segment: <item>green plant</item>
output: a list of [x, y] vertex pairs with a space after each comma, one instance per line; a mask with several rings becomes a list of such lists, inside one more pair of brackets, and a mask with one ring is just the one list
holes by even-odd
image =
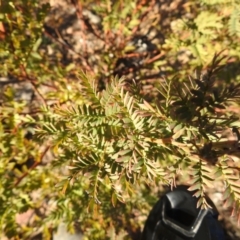
[[[194, 176], [195, 181], [192, 187], [199, 189], [198, 194], [204, 198], [204, 186], [211, 179], [209, 174], [222, 166], [220, 161], [213, 169], [206, 164], [214, 158], [215, 163], [222, 154], [218, 146], [219, 137], [216, 132], [220, 132], [227, 128], [236, 124], [237, 118], [223, 114], [220, 118], [214, 108], [224, 109], [229, 101], [233, 101], [240, 96], [240, 85], [231, 85], [230, 87], [216, 86], [214, 76], [219, 69], [219, 61], [215, 55], [212, 65], [202, 80], [198, 79], [192, 80], [190, 84], [181, 83], [182, 89], [177, 86], [177, 79], [173, 80], [163, 87], [161, 92], [164, 97], [163, 101], [157, 105], [151, 105], [139, 94], [133, 95], [131, 91], [124, 90], [124, 81], [116, 79], [112, 81], [102, 93], [97, 92], [97, 86], [92, 78], [81, 74], [82, 90], [83, 96], [88, 96], [87, 103], [77, 104], [72, 103], [70, 107], [56, 109], [49, 113], [48, 123], [44, 120], [42, 129], [38, 134], [39, 138], [51, 136], [52, 144], [58, 148], [62, 156], [56, 161], [68, 166], [70, 171], [68, 177], [64, 182], [81, 181], [85, 178], [89, 185], [88, 196], [96, 203], [102, 203], [97, 194], [103, 186], [108, 186], [114, 206], [116, 200], [125, 201], [134, 191], [134, 187], [140, 184], [143, 180], [147, 183], [163, 183], [168, 184], [177, 176], [170, 174], [169, 163], [176, 164], [175, 168], [180, 168], [187, 174]], [[172, 92], [177, 90], [177, 96]]]
[[[191, 1], [187, 4], [180, 4], [179, 14], [172, 14], [171, 6], [158, 6], [156, 2], [134, 1], [129, 5], [127, 0], [118, 2], [100, 1], [97, 6], [90, 1], [73, 1], [77, 19], [84, 27], [81, 33], [82, 38], [94, 35], [97, 40], [104, 43], [106, 47], [93, 53], [87, 48], [78, 52], [66, 41], [60, 28], [50, 31], [45, 18], [49, 13], [50, 4], [42, 4], [37, 1], [20, 1], [4, 2], [1, 7], [0, 22], [0, 56], [3, 66], [0, 70], [0, 84], [1, 88], [0, 105], [0, 193], [0, 231], [9, 238], [28, 239], [33, 238], [35, 233], [40, 233], [43, 239], [50, 239], [60, 221], [66, 221], [69, 230], [74, 231], [74, 223], [79, 223], [86, 239], [138, 239], [144, 220], [152, 206], [164, 190], [164, 186], [174, 186], [179, 183], [189, 183], [200, 197], [199, 206], [206, 207], [205, 195], [213, 183], [218, 180], [225, 183], [225, 199], [238, 215], [240, 202], [238, 173], [239, 169], [238, 160], [232, 161], [238, 154], [239, 100], [240, 92], [238, 63], [239, 65], [238, 1]], [[152, 35], [155, 31], [155, 40], [162, 34], [165, 41], [155, 41], [151, 46], [146, 52], [138, 52], [133, 45], [135, 37], [139, 35]], [[99, 26], [91, 26], [81, 14], [81, 9], [93, 10], [102, 20]], [[16, 220], [21, 214], [30, 211], [33, 217], [30, 222], [21, 224]], [[31, 97], [23, 99], [21, 93], [25, 88], [30, 89]], [[237, 109], [236, 114], [229, 111], [230, 108]], [[166, 17], [161, 20], [158, 10]], [[227, 130], [233, 137], [224, 136]], [[118, 66], [119, 61], [123, 63], [124, 67]], [[74, 57], [69, 57], [70, 53], [75, 53]], [[124, 77], [114, 77], [114, 73]]]

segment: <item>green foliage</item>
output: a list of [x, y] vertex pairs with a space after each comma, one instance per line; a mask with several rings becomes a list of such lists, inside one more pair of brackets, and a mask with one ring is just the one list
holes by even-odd
[[23, 6], [20, 5], [22, 1], [18, 1], [14, 4], [13, 2], [8, 2], [4, 1], [1, 11], [1, 20], [5, 25], [7, 31], [12, 33], [6, 36], [5, 43], [1, 48], [1, 57], [4, 62], [1, 72], [2, 74], [6, 75], [11, 73], [12, 75], [16, 74], [19, 75], [19, 68], [26, 67], [27, 74], [31, 74], [31, 70], [34, 70], [34, 73], [39, 68], [39, 64], [42, 58], [38, 51], [40, 45], [42, 41], [41, 36], [42, 29], [43, 25], [42, 23], [46, 15], [49, 5], [47, 4], [39, 4], [38, 1], [25, 1]]
[[[225, 184], [224, 196], [227, 202], [239, 216], [240, 205], [239, 184], [239, 100], [240, 94], [239, 51], [239, 1], [201, 0], [182, 4], [178, 15], [172, 14], [174, 9], [163, 4], [159, 15], [158, 3], [141, 1], [100, 1], [98, 5], [90, 1], [72, 1], [75, 15], [81, 26], [81, 40], [96, 37], [98, 41], [93, 47], [84, 49], [84, 41], [77, 52], [69, 42], [60, 27], [50, 28], [46, 19], [51, 15], [48, 1], [31, 1], [19, 0], [2, 3], [0, 15], [0, 57], [2, 64], [0, 75], [0, 233], [11, 239], [32, 239], [35, 233], [41, 233], [42, 239], [49, 239], [61, 221], [66, 222], [69, 230], [74, 230], [74, 225], [78, 223], [86, 239], [139, 239], [139, 232], [150, 209], [167, 186], [172, 187], [178, 184], [188, 184], [199, 198], [198, 206], [207, 207], [206, 193], [217, 180]], [[162, 35], [164, 40], [155, 42], [145, 51], [138, 51], [133, 37], [144, 34], [158, 40]], [[81, 15], [81, 9], [91, 10], [102, 20], [96, 26]], [[22, 213], [30, 213], [34, 216], [28, 222], [19, 222]], [[228, 129], [235, 138], [223, 135]], [[23, 97], [23, 93], [30, 92], [30, 97]], [[103, 43], [105, 47], [94, 49]]]
[[[228, 20], [228, 30], [230, 34], [231, 35], [235, 35], [239, 37], [239, 28], [240, 30], [239, 21], [240, 11], [239, 9], [240, 5], [239, 1], [234, 1], [216, 0], [201, 0], [200, 2], [204, 3], [204, 4], [216, 6], [223, 6], [226, 12], [230, 12], [230, 16]], [[204, 20], [208, 19], [210, 18], [207, 18]], [[214, 18], [217, 19], [217, 17]]]
[[[157, 118], [158, 113], [154, 111], [152, 114], [148, 112], [150, 105], [138, 100], [128, 92], [125, 92], [122, 86], [122, 81], [116, 79], [100, 94], [93, 93], [94, 101], [89, 105], [73, 105], [69, 108], [65, 110], [61, 108], [55, 111], [48, 123], [44, 122], [42, 131], [40, 131], [39, 136], [53, 136], [53, 145], [57, 144], [58, 148], [62, 150], [62, 155], [61, 159], [65, 159], [65, 164], [69, 164], [70, 173], [74, 180], [85, 174], [88, 178], [90, 187], [88, 193], [97, 202], [102, 202], [97, 198], [98, 192], [102, 185], [108, 185], [119, 200], [124, 200], [133, 190], [135, 185], [139, 183], [140, 177], [144, 177], [146, 182], [163, 180], [164, 173], [164, 169], [160, 167], [158, 160], [164, 160], [167, 148], [164, 144], [160, 145], [153, 143], [149, 143], [149, 139], [155, 136], [162, 137], [169, 135], [169, 131], [165, 130], [168, 126], [167, 122], [162, 122], [161, 118]], [[84, 77], [82, 91], [95, 92], [95, 84], [92, 80], [91, 90], [87, 89], [89, 81], [85, 82], [89, 77]], [[151, 155], [155, 152], [155, 156]]]
[[240, 11], [238, 6], [238, 8], [236, 7], [230, 17], [229, 22], [229, 31], [231, 35], [237, 35], [239, 38], [240, 34]]
[[166, 92], [162, 94], [171, 104], [164, 108], [151, 105], [142, 98], [137, 97], [128, 91], [124, 90], [124, 81], [115, 79], [106, 88], [101, 94], [96, 92], [95, 81], [89, 77], [83, 76], [82, 81], [82, 92], [94, 93], [89, 95], [92, 100], [91, 104], [73, 105], [67, 109], [57, 108], [50, 114], [49, 123], [44, 122], [38, 136], [45, 137], [52, 136], [52, 144], [61, 151], [61, 159], [64, 165], [69, 164], [69, 177], [74, 181], [78, 181], [80, 176], [86, 176], [89, 182], [88, 194], [98, 203], [102, 201], [98, 197], [98, 192], [102, 190], [102, 185], [108, 186], [112, 193], [112, 199], [115, 195], [119, 201], [126, 201], [134, 191], [134, 186], [139, 185], [143, 178], [146, 183], [157, 182], [170, 183], [176, 175], [167, 174], [169, 170], [168, 164], [183, 159], [184, 167], [180, 165], [185, 171], [191, 167], [195, 169], [188, 173], [193, 176], [194, 186], [199, 186], [199, 195], [204, 196], [204, 184], [214, 180], [208, 174], [214, 170], [201, 161], [216, 162], [219, 156], [217, 143], [219, 139], [216, 132], [223, 130], [238, 120], [233, 116], [217, 116], [216, 108], [224, 109], [229, 100], [233, 101], [240, 96], [240, 86], [216, 86], [214, 76], [220, 70], [219, 63], [222, 59], [218, 59], [215, 55], [213, 62], [205, 76], [189, 84], [180, 82], [182, 89], [177, 85], [177, 80], [172, 80], [170, 85], [163, 86]]

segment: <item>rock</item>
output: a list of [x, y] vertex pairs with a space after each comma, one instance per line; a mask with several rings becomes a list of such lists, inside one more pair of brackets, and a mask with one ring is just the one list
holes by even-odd
[[78, 231], [77, 231], [73, 234], [72, 234], [67, 231], [67, 227], [66, 224], [62, 223], [60, 223], [58, 227], [57, 231], [53, 236], [53, 240], [82, 240], [83, 238], [83, 234]]

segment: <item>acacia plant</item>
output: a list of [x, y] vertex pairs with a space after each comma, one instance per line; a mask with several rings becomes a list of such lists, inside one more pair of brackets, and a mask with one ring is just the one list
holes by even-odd
[[[239, 99], [240, 95], [239, 52], [239, 1], [213, 0], [173, 1], [170, 5], [164, 1], [147, 1], [141, 0], [105, 1], [60, 1], [64, 7], [55, 9], [48, 4], [55, 1], [18, 0], [1, 2], [0, 17], [0, 57], [2, 64], [0, 72], [0, 237], [12, 239], [50, 239], [61, 221], [67, 223], [68, 231], [73, 231], [76, 223], [87, 239], [139, 239], [139, 234], [150, 209], [167, 186], [172, 188], [179, 184], [188, 184], [199, 198], [198, 207], [207, 207], [206, 194], [213, 184], [218, 181], [224, 183], [224, 199], [239, 216], [240, 201], [239, 166]], [[98, 17], [97, 24], [91, 22], [91, 13]], [[21, 221], [24, 214], [30, 216], [27, 222]], [[76, 36], [74, 26], [82, 27]], [[71, 11], [63, 12], [69, 6]], [[81, 41], [80, 48], [75, 47]]]
[[[130, 197], [136, 187], [143, 181], [147, 184], [170, 184], [175, 187], [175, 180], [179, 171], [184, 175], [186, 183], [191, 182], [190, 189], [197, 190], [196, 195], [200, 197], [199, 204], [206, 208], [205, 189], [211, 182], [218, 178], [226, 182], [227, 199], [235, 202], [236, 212], [240, 205], [238, 197], [239, 185], [234, 171], [238, 171], [238, 164], [234, 164], [230, 159], [229, 155], [237, 154], [239, 150], [238, 118], [223, 112], [219, 115], [218, 110], [226, 108], [231, 101], [236, 101], [240, 96], [240, 84], [225, 86], [217, 82], [216, 74], [220, 69], [219, 63], [222, 59], [215, 55], [212, 64], [204, 75], [199, 78], [191, 78], [186, 82], [179, 82], [175, 79], [165, 81], [159, 90], [163, 98], [154, 104], [148, 103], [140, 93], [136, 91], [137, 86], [134, 82], [127, 86], [123, 79], [113, 79], [103, 92], [98, 92], [96, 83], [91, 77], [83, 74], [79, 75], [79, 90], [83, 95], [68, 106], [55, 107], [53, 111], [46, 109], [45, 115], [49, 117], [43, 121], [42, 128], [38, 131], [37, 136], [42, 139], [47, 138], [59, 153], [59, 157], [55, 160], [60, 165], [68, 166], [69, 172], [61, 183], [66, 189], [76, 182], [87, 182], [89, 203], [101, 204], [103, 195], [102, 186], [108, 187], [110, 197], [114, 206], [117, 200], [124, 202]], [[232, 132], [233, 138], [224, 138], [224, 133], [229, 127]], [[232, 164], [229, 168], [229, 160]]]

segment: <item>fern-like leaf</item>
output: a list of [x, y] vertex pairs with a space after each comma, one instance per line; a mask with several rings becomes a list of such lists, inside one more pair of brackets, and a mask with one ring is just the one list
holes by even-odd
[[189, 158], [191, 162], [192, 161], [196, 162], [190, 171], [190, 173], [193, 177], [191, 181], [189, 190], [191, 191], [195, 191], [194, 196], [198, 197], [199, 199], [197, 205], [197, 207], [208, 208], [210, 207], [207, 201], [206, 196], [206, 191], [208, 187], [212, 187], [212, 183], [214, 180], [211, 167], [207, 165], [207, 163], [196, 156], [192, 156]]
[[233, 11], [230, 17], [228, 24], [228, 28], [230, 35], [238, 35], [236, 36], [240, 37], [240, 9], [236, 7]]

